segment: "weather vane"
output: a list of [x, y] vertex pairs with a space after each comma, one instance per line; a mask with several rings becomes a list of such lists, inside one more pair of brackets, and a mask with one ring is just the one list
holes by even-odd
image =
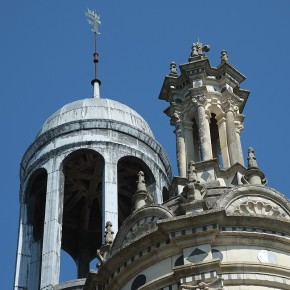
[[96, 41], [96, 35], [100, 33], [98, 29], [99, 29], [99, 25], [101, 24], [100, 17], [95, 11], [88, 9], [87, 8], [87, 12], [85, 14], [87, 18], [88, 23], [93, 26], [92, 31], [94, 34], [94, 52], [93, 57], [94, 55], [95, 73], [95, 77], [92, 81], [91, 83], [92, 83], [94, 89], [93, 94], [94, 98], [100, 98], [100, 86], [101, 82], [97, 77], [97, 63], [99, 62], [98, 57]]
[[93, 26], [93, 27], [92, 31], [97, 34], [100, 34], [99, 30], [98, 32], [98, 27], [101, 23], [100, 19], [100, 15], [98, 15], [97, 16], [96, 11], [95, 11], [88, 9], [87, 10], [86, 14], [88, 22], [88, 23]]

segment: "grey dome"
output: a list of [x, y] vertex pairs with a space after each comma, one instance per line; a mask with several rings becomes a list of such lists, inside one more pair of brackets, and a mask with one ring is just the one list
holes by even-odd
[[148, 124], [138, 113], [127, 106], [119, 102], [113, 100], [107, 99], [100, 99], [90, 98], [76, 101], [65, 105], [48, 118], [45, 122], [38, 134], [38, 136], [51, 129], [63, 124], [80, 120], [90, 120], [94, 119], [109, 120], [127, 124], [149, 135], [154, 138], [154, 136]]

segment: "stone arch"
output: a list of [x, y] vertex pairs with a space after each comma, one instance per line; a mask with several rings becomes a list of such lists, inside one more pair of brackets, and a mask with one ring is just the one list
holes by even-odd
[[216, 115], [218, 119], [224, 114], [220, 106], [220, 105], [210, 103], [206, 108], [210, 113], [212, 113]]
[[30, 178], [29, 178], [25, 192], [25, 202], [27, 205], [27, 209], [28, 217], [27, 215], [28, 224], [32, 225], [33, 231], [33, 237], [34, 241], [42, 240], [45, 214], [46, 188], [47, 190], [47, 172], [44, 168], [39, 168], [31, 174]]
[[197, 162], [201, 160], [201, 156], [200, 139], [198, 127], [198, 123], [196, 117], [196, 108], [192, 105], [194, 104], [188, 104], [188, 109], [184, 116], [183, 127], [184, 125], [184, 130], [185, 134], [184, 135], [186, 147], [187, 163], [191, 161], [193, 161]]
[[113, 244], [112, 251], [113, 253], [123, 246], [122, 245], [134, 240], [143, 235], [141, 233], [152, 231], [157, 228], [157, 221], [174, 217], [172, 213], [167, 207], [159, 205], [153, 205], [149, 206], [143, 207], [133, 212], [124, 222], [117, 234]]
[[77, 267], [77, 278], [85, 278], [89, 270], [89, 264], [96, 254], [96, 250], [102, 245], [102, 179], [104, 167], [104, 159], [102, 155], [94, 150], [90, 149], [79, 149], [69, 154], [63, 161], [61, 166], [63, 171], [64, 177], [63, 217], [62, 226], [62, 237], [61, 248], [71, 256], [76, 261]]
[[229, 192], [220, 202], [220, 206], [224, 208], [228, 215], [262, 215], [266, 216], [290, 219], [290, 204], [288, 200], [280, 193], [270, 188], [264, 186], [254, 185], [247, 185], [238, 187]]
[[137, 175], [139, 171], [143, 171], [145, 175], [145, 181], [147, 190], [152, 196], [156, 202], [156, 181], [154, 176], [151, 170], [147, 164], [142, 160], [134, 156], [125, 156], [119, 159], [117, 167], [118, 177], [118, 223], [120, 227], [124, 220], [131, 214], [132, 210], [131, 198], [136, 193], [136, 188]]
[[44, 229], [45, 211], [46, 200], [47, 182], [48, 175], [46, 170], [42, 168], [39, 168], [31, 174], [29, 179], [25, 190], [24, 199], [25, 205], [27, 209], [27, 225], [31, 229], [28, 234], [28, 241], [31, 251], [30, 263], [28, 267], [28, 274], [29, 288], [34, 289], [39, 289], [40, 278], [40, 274], [39, 269], [41, 265], [43, 238]]

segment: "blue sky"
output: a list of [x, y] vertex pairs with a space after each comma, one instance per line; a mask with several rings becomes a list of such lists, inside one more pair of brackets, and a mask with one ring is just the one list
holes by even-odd
[[[244, 153], [250, 145], [254, 147], [259, 164], [269, 181], [269, 185], [290, 197], [288, 166], [290, 160], [288, 151], [290, 147], [288, 122], [289, 118], [288, 113], [290, 102], [289, 86], [290, 44], [290, 1], [286, 0], [200, 1], [187, 0], [177, 1], [169, 0], [147, 1], [125, 0], [82, 1], [78, 0], [63, 1], [49, 0], [8, 1], [2, 0], [0, 6], [0, 26], [1, 44], [0, 48], [1, 120], [1, 204], [0, 217], [2, 230], [0, 267], [2, 276], [0, 283], [0, 289], [12, 289], [17, 238], [19, 200], [19, 164], [26, 149], [33, 141], [42, 124], [53, 112], [66, 103], [91, 96], [92, 90], [90, 83], [93, 76], [92, 54], [93, 50], [93, 37], [84, 15], [86, 8], [96, 9], [102, 20], [101, 34], [98, 38], [98, 50], [100, 54], [99, 76], [102, 82], [101, 96], [125, 103], [141, 114], [149, 123], [158, 141], [163, 145], [169, 156], [175, 173], [175, 138], [168, 119], [162, 112], [168, 105], [164, 102], [157, 99], [165, 75], [168, 71], [170, 62], [175, 60], [177, 64], [186, 62], [193, 42], [199, 38], [202, 43], [211, 45], [209, 56], [212, 66], [219, 65], [220, 50], [227, 49], [230, 62], [248, 78], [241, 86], [250, 90], [251, 94], [244, 112], [246, 116], [242, 140]], [[69, 271], [69, 266], [63, 266]]]

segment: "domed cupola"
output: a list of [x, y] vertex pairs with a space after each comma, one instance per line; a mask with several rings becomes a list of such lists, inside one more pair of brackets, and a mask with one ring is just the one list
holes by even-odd
[[[88, 272], [90, 261], [96, 257], [96, 251], [103, 243], [106, 223], [110, 222], [115, 235], [125, 219], [133, 212], [133, 196], [136, 191], [136, 176], [140, 171], [144, 172], [147, 188], [155, 204], [161, 204], [163, 200], [162, 193], [164, 189], [168, 188], [171, 177], [171, 170], [168, 158], [162, 147], [156, 140], [147, 122], [137, 113], [127, 106], [116, 101], [100, 98], [99, 88], [100, 82], [96, 77], [92, 82], [94, 89], [94, 98], [79, 100], [65, 105], [46, 120], [35, 140], [26, 151], [21, 163], [21, 191], [20, 195], [21, 211], [18, 252], [15, 283], [25, 289], [52, 289], [59, 282], [61, 248], [73, 258], [77, 266], [77, 278], [85, 278]], [[97, 56], [95, 51], [94, 60]]]

